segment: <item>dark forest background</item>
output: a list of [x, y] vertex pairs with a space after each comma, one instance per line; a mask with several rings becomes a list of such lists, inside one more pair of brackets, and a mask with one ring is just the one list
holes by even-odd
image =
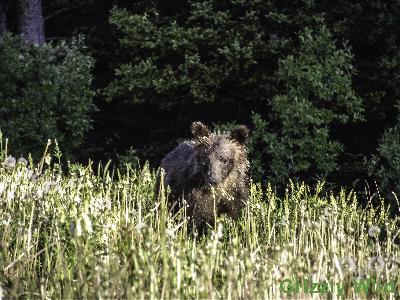
[[65, 159], [79, 162], [112, 160], [117, 164], [149, 160], [154, 167], [181, 139], [190, 137], [190, 122], [200, 119], [217, 130], [224, 130], [235, 124], [246, 124], [252, 131], [248, 144], [253, 179], [282, 186], [290, 179], [314, 182], [318, 179], [326, 180], [331, 187], [343, 185], [360, 190], [377, 185], [389, 198], [391, 191], [400, 192], [400, 120], [399, 116], [400, 92], [400, 5], [398, 1], [263, 1], [259, 0], [203, 1], [148, 1], [40, 0], [0, 0], [0, 126], [3, 136], [9, 138], [9, 153], [17, 157], [30, 153], [39, 158], [48, 138], [56, 138]]

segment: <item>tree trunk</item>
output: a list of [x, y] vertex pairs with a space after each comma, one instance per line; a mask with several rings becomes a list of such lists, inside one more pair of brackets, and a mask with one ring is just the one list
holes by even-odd
[[8, 0], [0, 0], [0, 39], [4, 36], [7, 30], [7, 25], [6, 20], [7, 22], [6, 15], [6, 1]]
[[25, 41], [30, 44], [43, 45], [45, 41], [44, 26], [42, 6], [42, 0], [19, 0], [20, 6], [20, 28], [21, 34]]

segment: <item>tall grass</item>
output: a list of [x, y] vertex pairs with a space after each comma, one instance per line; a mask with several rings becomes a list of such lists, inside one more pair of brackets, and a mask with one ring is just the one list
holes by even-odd
[[[0, 292], [4, 297], [55, 298], [195, 298], [300, 298], [317, 297], [334, 299], [339, 297], [334, 285], [343, 284], [345, 298], [383, 297], [388, 298], [399, 297], [400, 279], [399, 271], [400, 257], [400, 218], [389, 217], [387, 206], [359, 208], [355, 194], [343, 190], [337, 195], [322, 195], [323, 184], [319, 183], [314, 190], [305, 185], [289, 184], [284, 197], [278, 197], [271, 187], [252, 183], [249, 202], [240, 221], [234, 222], [225, 217], [218, 218], [215, 228], [210, 228], [208, 234], [200, 236], [189, 232], [184, 209], [174, 216], [167, 213], [167, 194], [154, 195], [156, 174], [146, 165], [135, 170], [129, 167], [123, 172], [112, 172], [107, 168], [71, 165], [67, 174], [63, 174], [57, 164], [52, 164], [48, 155], [37, 168], [24, 162], [14, 163], [3, 154], [0, 170]], [[284, 280], [301, 280], [305, 278], [317, 283], [329, 281], [333, 290], [324, 294], [310, 294], [301, 289], [291, 294], [279, 289]], [[358, 294], [353, 287], [353, 281], [369, 277], [381, 278], [383, 282], [392, 281], [397, 290], [392, 293], [379, 289]]]

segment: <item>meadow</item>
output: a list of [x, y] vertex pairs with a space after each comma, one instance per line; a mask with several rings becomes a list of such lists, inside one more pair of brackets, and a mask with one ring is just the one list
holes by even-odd
[[96, 166], [90, 163], [86, 166], [70, 164], [67, 171], [61, 169], [58, 155], [45, 154], [37, 165], [22, 159], [16, 160], [9, 156], [6, 149], [1, 150], [0, 180], [0, 298], [21, 297], [49, 299], [60, 298], [117, 298], [140, 299], [181, 298], [235, 299], [322, 298], [383, 298], [392, 299], [400, 297], [400, 223], [398, 202], [395, 207], [385, 206], [378, 194], [359, 200], [353, 192], [343, 189], [337, 193], [326, 193], [322, 182], [311, 186], [289, 182], [284, 196], [278, 196], [273, 187], [252, 182], [249, 203], [238, 223], [224, 217], [216, 218], [216, 225], [203, 236], [189, 231], [184, 209], [174, 216], [167, 211], [168, 192], [163, 189], [157, 196], [154, 191], [157, 172], [146, 165], [135, 168], [129, 165], [120, 170], [111, 170], [110, 165]]

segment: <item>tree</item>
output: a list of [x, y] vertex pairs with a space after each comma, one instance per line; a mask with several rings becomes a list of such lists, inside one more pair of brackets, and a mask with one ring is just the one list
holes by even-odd
[[349, 48], [338, 49], [329, 30], [324, 26], [318, 30], [306, 29], [300, 36], [300, 48], [290, 55], [280, 60], [276, 76], [281, 91], [271, 99], [272, 112], [268, 122], [263, 120], [257, 113], [254, 117], [255, 129], [252, 139], [251, 147], [254, 158], [253, 165], [255, 169], [254, 175], [260, 179], [266, 175], [273, 183], [284, 183], [290, 178], [299, 178], [304, 179], [316, 174], [323, 178], [337, 170], [338, 166], [337, 161], [338, 156], [343, 150], [343, 146], [340, 142], [333, 139], [329, 129], [334, 125], [362, 119], [361, 114], [363, 110], [361, 98], [356, 95], [352, 87], [352, 56]]
[[[192, 120], [199, 119], [208, 123], [219, 122], [251, 123], [251, 111], [257, 112], [259, 117], [255, 122], [254, 140], [258, 148], [253, 153], [253, 167], [258, 166], [255, 174], [266, 174], [273, 179], [270, 163], [273, 157], [267, 152], [269, 143], [261, 141], [266, 137], [263, 131], [281, 136], [280, 117], [276, 109], [292, 92], [283, 85], [284, 80], [278, 76], [278, 68], [283, 69], [281, 62], [290, 55], [299, 57], [299, 34], [306, 27], [316, 29], [322, 19], [331, 33], [337, 51], [342, 49], [343, 41], [347, 41], [353, 55], [352, 88], [363, 100], [365, 122], [332, 122], [322, 124], [329, 136], [323, 141], [336, 142], [342, 146], [328, 151], [334, 158], [333, 169], [340, 168], [333, 179], [340, 184], [363, 183], [367, 176], [363, 158], [369, 158], [376, 151], [385, 129], [394, 127], [396, 122], [395, 104], [400, 94], [399, 23], [400, 5], [398, 0], [313, 1], [239, 0], [196, 0], [167, 2], [160, 0], [121, 0], [105, 1], [85, 0], [56, 0], [43, 2], [47, 38], [68, 38], [80, 32], [87, 36], [88, 45], [97, 62], [94, 72], [96, 88], [103, 88], [115, 78], [106, 94], [114, 101], [106, 102], [102, 96], [95, 97], [99, 110], [95, 115], [95, 130], [91, 132], [90, 140], [83, 150], [93, 149], [85, 155], [102, 159], [106, 156], [116, 158], [115, 153], [121, 153], [132, 146], [141, 158], [150, 159], [156, 164], [164, 153], [171, 148], [177, 139], [190, 134], [185, 129]], [[331, 164], [320, 165], [310, 155], [307, 159], [311, 164], [306, 172], [308, 177], [315, 170], [322, 176]], [[10, 12], [19, 1], [8, 1], [8, 30], [17, 33], [16, 18]], [[108, 26], [109, 10], [114, 3], [120, 8], [112, 10], [111, 21], [115, 26]], [[287, 139], [278, 145], [290, 145]]]
[[44, 24], [43, 17], [42, 4], [42, 0], [19, 0], [20, 8], [20, 31], [22, 36], [27, 43], [42, 46], [45, 42]]
[[400, 184], [399, 180], [400, 176], [400, 119], [396, 126], [395, 126], [386, 130], [382, 137], [376, 154], [372, 156], [368, 164], [370, 175], [373, 179], [377, 180], [378, 188], [386, 198], [392, 198], [390, 193], [395, 192], [400, 199]]
[[7, 26], [6, 11], [6, 4], [7, 0], [0, 0], [0, 39], [4, 36], [7, 30]]
[[[273, 74], [276, 69], [278, 57], [287, 55], [292, 45], [292, 37], [298, 29], [297, 20], [287, 16], [285, 11], [275, 5], [275, 1], [199, 1], [195, 0], [174, 2], [172, 6], [164, 1], [137, 1], [111, 11], [110, 21], [119, 31], [120, 43], [114, 64], [116, 76], [106, 91], [106, 95], [113, 100], [113, 107], [127, 105], [119, 110], [124, 113], [114, 119], [132, 121], [130, 128], [138, 127], [141, 129], [122, 134], [126, 143], [134, 131], [137, 138], [139, 132], [154, 132], [158, 138], [147, 139], [149, 147], [140, 152], [147, 158], [158, 160], [177, 138], [188, 133], [181, 128], [188, 128], [192, 120], [200, 119], [208, 123], [234, 121], [245, 123], [251, 123], [251, 111], [269, 111], [268, 100], [275, 93], [275, 80]], [[140, 111], [142, 109], [146, 111], [133, 119], [131, 111]], [[132, 140], [131, 144], [137, 145], [147, 140], [143, 139]], [[304, 22], [313, 24], [317, 17], [313, 16]], [[131, 105], [131, 110], [126, 108]]]
[[42, 155], [43, 147], [49, 139], [58, 139], [64, 158], [69, 159], [74, 158], [76, 150], [84, 140], [86, 132], [91, 128], [90, 113], [94, 107], [92, 100], [94, 94], [91, 88], [93, 63], [92, 58], [84, 53], [84, 46], [82, 41], [73, 41], [68, 44], [64, 42], [57, 45], [47, 43], [40, 47], [35, 47], [26, 43], [20, 36], [16, 37], [7, 34], [0, 44], [0, 104], [0, 129], [3, 135], [10, 139], [10, 152], [17, 156], [21, 155], [25, 157], [31, 152], [36, 160]]

